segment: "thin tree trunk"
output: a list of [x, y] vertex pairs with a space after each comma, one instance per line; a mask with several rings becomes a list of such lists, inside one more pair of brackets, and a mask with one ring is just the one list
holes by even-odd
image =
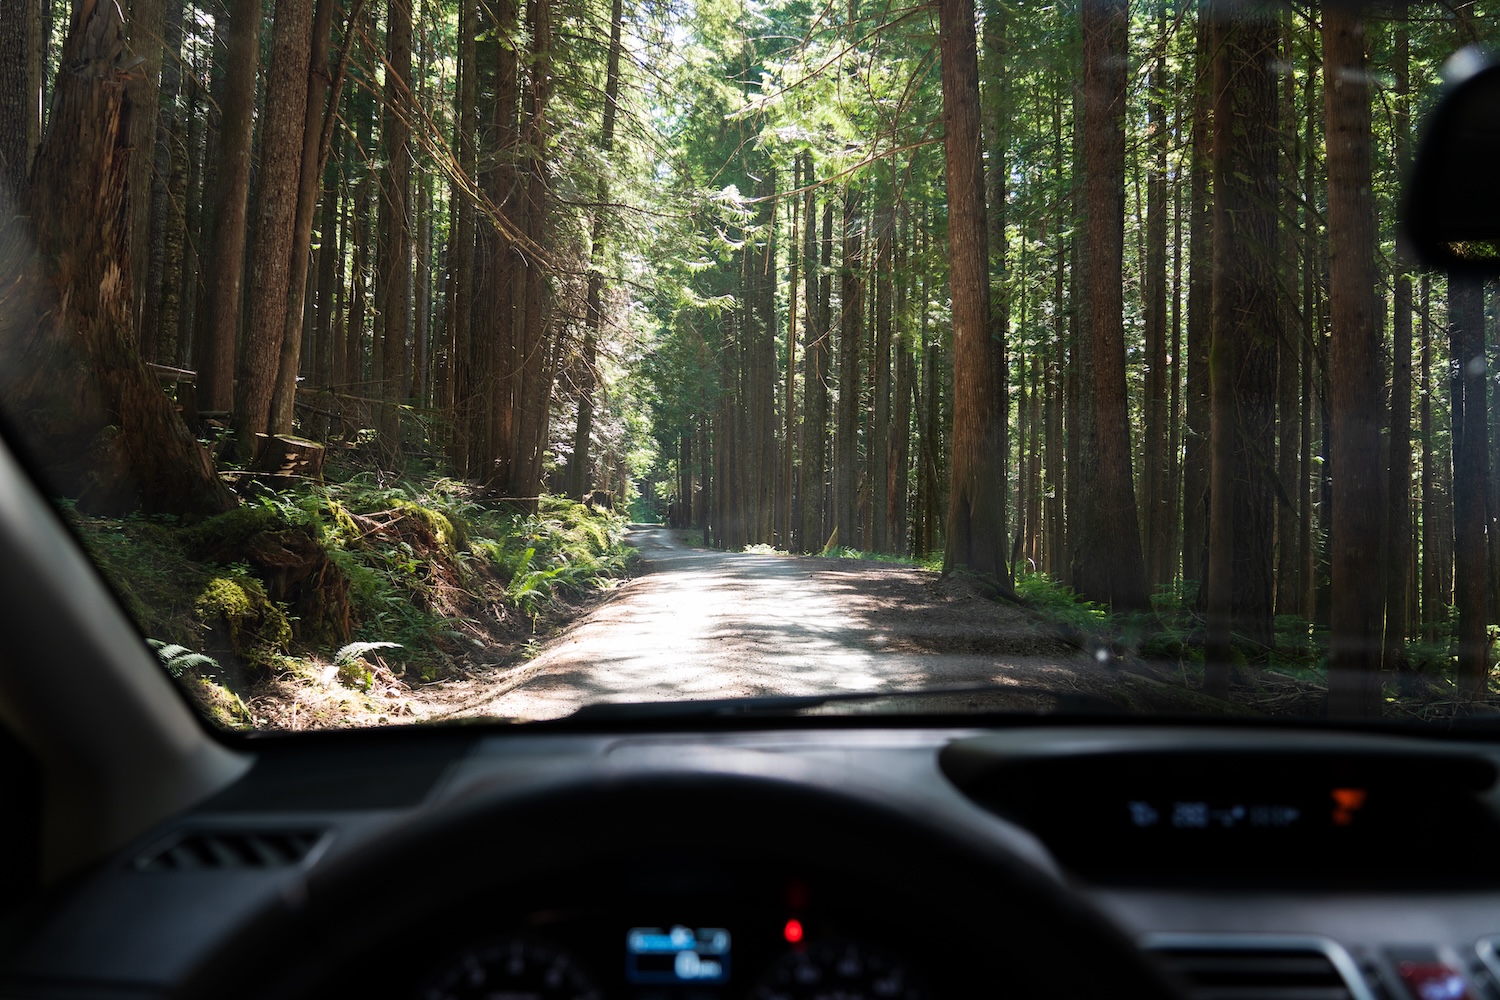
[[1161, 444], [1169, 437], [1171, 383], [1169, 378], [1167, 334], [1167, 270], [1168, 228], [1167, 155], [1169, 136], [1165, 111], [1167, 27], [1165, 4], [1158, 8], [1156, 41], [1147, 95], [1147, 174], [1144, 236], [1143, 317], [1146, 358], [1143, 408], [1145, 412], [1142, 463], [1143, 505], [1148, 584], [1154, 587], [1169, 583], [1173, 575], [1169, 557], [1175, 526], [1171, 521], [1168, 494], [1169, 468], [1174, 456]]
[[402, 427], [399, 406], [403, 402], [412, 294], [412, 247], [411, 182], [413, 164], [410, 123], [413, 111], [412, 72], [412, 0], [393, 0], [388, 6], [386, 66], [381, 130], [385, 159], [381, 182], [381, 279], [379, 295], [379, 372], [372, 373], [380, 383], [379, 397], [383, 400], [379, 422], [381, 455], [388, 464], [394, 462], [402, 447]]
[[[1365, 69], [1365, 26], [1357, 8], [1331, 5], [1323, 10], [1324, 96], [1328, 174], [1328, 221], [1331, 338], [1328, 377], [1330, 395], [1332, 484], [1331, 584], [1328, 709], [1331, 716], [1367, 718], [1379, 714], [1383, 587], [1380, 542], [1383, 514], [1379, 469], [1382, 384], [1380, 330], [1374, 293], [1376, 237], [1372, 188], [1370, 98]], [[1483, 380], [1478, 388], [1478, 469], [1477, 545], [1483, 546]], [[1479, 576], [1482, 616], [1483, 570]]]
[[[473, 297], [475, 292], [475, 214], [473, 201], [468, 191], [455, 187], [452, 196], [453, 233], [449, 246], [450, 293], [449, 328], [452, 409], [449, 417], [452, 429], [449, 456], [460, 478], [472, 475], [477, 471], [470, 464], [472, 435], [475, 429], [476, 383], [481, 371], [474, 363], [472, 340]], [[460, 176], [472, 182], [476, 169], [477, 91], [477, 0], [460, 0], [457, 150]]]
[[1185, 418], [1183, 473], [1183, 526], [1182, 571], [1184, 581], [1197, 581], [1199, 606], [1206, 599], [1211, 403], [1209, 355], [1212, 336], [1213, 235], [1210, 198], [1211, 158], [1212, 68], [1209, 39], [1210, 18], [1200, 6], [1198, 17], [1193, 108], [1189, 151], [1189, 254], [1187, 304], [1187, 359], [1185, 381]]
[[127, 208], [130, 218], [131, 258], [134, 263], [134, 322], [139, 323], [148, 298], [148, 262], [151, 250], [151, 224], [159, 109], [159, 91], [163, 57], [164, 0], [131, 0], [127, 30], [130, 48], [141, 62], [130, 77], [131, 98], [129, 128], [131, 145]]
[[1440, 453], [1434, 447], [1434, 425], [1432, 409], [1432, 358], [1434, 345], [1430, 325], [1430, 276], [1424, 274], [1421, 279], [1420, 323], [1421, 353], [1419, 416], [1422, 454], [1421, 460], [1422, 538], [1421, 617], [1423, 638], [1430, 642], [1436, 640], [1438, 622], [1447, 616], [1439, 585], [1439, 567], [1444, 552], [1441, 543], [1443, 518], [1441, 511], [1444, 500], [1437, 491], [1441, 479], [1436, 468]]
[[873, 377], [872, 422], [868, 445], [872, 551], [889, 552], [889, 511], [885, 501], [891, 476], [889, 447], [892, 393], [892, 321], [894, 230], [894, 210], [888, 199], [891, 195], [883, 194], [875, 213], [875, 257], [874, 348], [871, 362]]
[[[590, 487], [589, 458], [594, 410], [594, 393], [597, 382], [597, 346], [602, 326], [602, 294], [604, 278], [600, 266], [607, 217], [604, 205], [609, 199], [609, 186], [606, 174], [601, 172], [596, 185], [596, 203], [592, 226], [589, 275], [586, 296], [585, 328], [580, 376], [577, 420], [568, 470], [568, 488], [571, 495], [580, 500]], [[600, 135], [600, 150], [607, 158], [613, 148], [619, 86], [623, 9], [622, 0], [612, 0], [609, 49], [607, 54], [605, 96]]]
[[194, 354], [197, 373], [197, 410], [227, 412], [234, 406], [234, 374], [242, 297], [256, 75], [259, 51], [261, 8], [260, 0], [230, 0], [229, 31], [219, 134], [216, 178], [211, 203], [214, 207], [213, 239], [205, 285], [205, 307], [199, 311]]
[[[1404, 675], [1411, 668], [1406, 653], [1413, 554], [1411, 493], [1412, 457], [1410, 442], [1411, 425], [1412, 281], [1398, 257], [1396, 268], [1393, 309], [1393, 359], [1391, 406], [1388, 443], [1390, 457], [1387, 490], [1388, 509], [1386, 524], [1386, 598], [1383, 667], [1388, 671]], [[1404, 174], [1407, 158], [1409, 123], [1409, 66], [1408, 7], [1404, 0], [1395, 8], [1395, 41], [1396, 105], [1393, 123], [1395, 174]]]
[[1482, 698], [1488, 691], [1489, 647], [1487, 632], [1487, 555], [1485, 545], [1485, 498], [1488, 459], [1483, 284], [1477, 279], [1449, 274], [1450, 352], [1455, 404], [1453, 410], [1454, 601], [1458, 612], [1458, 680], [1461, 691], [1470, 698]]
[[835, 464], [836, 476], [836, 532], [839, 546], [856, 547], [858, 464], [857, 440], [860, 394], [859, 358], [864, 308], [864, 274], [862, 244], [863, 219], [860, 214], [861, 193], [857, 187], [850, 185], [845, 192], [843, 216], [843, 249], [840, 299], [841, 307], [841, 324], [839, 348], [837, 443]]

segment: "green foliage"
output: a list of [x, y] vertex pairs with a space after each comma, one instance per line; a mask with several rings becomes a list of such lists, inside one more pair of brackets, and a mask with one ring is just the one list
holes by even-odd
[[153, 649], [163, 666], [172, 677], [181, 679], [190, 672], [206, 675], [216, 675], [221, 668], [215, 659], [204, 654], [196, 653], [185, 647], [177, 644], [165, 643], [160, 640], [147, 638], [145, 643]]
[[200, 622], [211, 627], [221, 622], [227, 626], [230, 643], [237, 653], [268, 653], [283, 651], [292, 637], [291, 624], [283, 608], [270, 600], [261, 582], [241, 570], [230, 575], [214, 577], [194, 601], [194, 611]]

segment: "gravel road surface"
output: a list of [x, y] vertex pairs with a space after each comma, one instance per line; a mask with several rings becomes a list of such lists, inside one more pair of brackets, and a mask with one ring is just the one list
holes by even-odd
[[1026, 613], [976, 595], [963, 585], [914, 567], [866, 561], [722, 552], [688, 546], [679, 532], [647, 526], [633, 531], [629, 541], [642, 552], [637, 576], [524, 664], [508, 671], [488, 696], [462, 714], [532, 719], [559, 718], [589, 703], [671, 701], [840, 692], [900, 691], [979, 684], [996, 685], [994, 693], [881, 699], [869, 709], [939, 711], [968, 708], [1047, 709], [1056, 702], [1037, 688], [1066, 693], [1098, 688], [1100, 667], [1089, 657], [1038, 626]]

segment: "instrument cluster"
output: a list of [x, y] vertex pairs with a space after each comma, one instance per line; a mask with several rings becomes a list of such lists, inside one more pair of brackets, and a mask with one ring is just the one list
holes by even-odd
[[488, 937], [450, 955], [420, 985], [413, 1000], [791, 1000], [927, 1000], [934, 995], [898, 944], [850, 932], [840, 921], [767, 908], [737, 909], [732, 915], [706, 920], [622, 920], [608, 909], [536, 913], [517, 928]]

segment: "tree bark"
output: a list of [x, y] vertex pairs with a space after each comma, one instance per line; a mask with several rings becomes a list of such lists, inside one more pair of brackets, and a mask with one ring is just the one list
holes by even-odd
[[41, 35], [41, 0], [0, 0], [0, 191], [13, 198], [24, 190], [35, 148], [40, 136], [39, 93], [41, 81], [33, 56]]
[[1192, 120], [1189, 147], [1189, 253], [1187, 307], [1187, 360], [1185, 380], [1185, 423], [1183, 469], [1182, 552], [1182, 579], [1197, 582], [1200, 607], [1206, 598], [1207, 577], [1208, 497], [1211, 428], [1210, 349], [1212, 334], [1213, 238], [1210, 184], [1212, 169], [1211, 157], [1212, 73], [1209, 18], [1202, 6], [1198, 16]]
[[1449, 274], [1450, 350], [1454, 405], [1453, 410], [1454, 603], [1458, 612], [1458, 685], [1465, 696], [1474, 700], [1484, 696], [1488, 691], [1489, 647], [1487, 632], [1487, 557], [1485, 545], [1485, 492], [1488, 469], [1483, 284], [1477, 279]]
[[[325, 151], [321, 141], [330, 86], [329, 47], [334, 0], [317, 0], [311, 31], [309, 61], [306, 71], [303, 136], [291, 244], [289, 277], [283, 331], [269, 418], [269, 430], [272, 435], [286, 435], [292, 433], [297, 379], [302, 367], [300, 331], [306, 310], [306, 293], [314, 217], [323, 176]], [[331, 251], [331, 240], [325, 239], [322, 245]], [[337, 94], [330, 107], [336, 109]]]
[[[1386, 524], [1386, 603], [1383, 665], [1385, 670], [1403, 675], [1411, 670], [1406, 651], [1413, 558], [1411, 486], [1412, 475], [1411, 422], [1412, 361], [1412, 281], [1399, 257], [1396, 264], [1393, 310], [1393, 365], [1389, 438], [1388, 508]], [[1408, 5], [1402, 0], [1395, 9], [1394, 67], [1396, 76], [1393, 164], [1398, 184], [1407, 164], [1410, 121], [1409, 92], [1410, 51], [1408, 27]]]
[[1170, 384], [1167, 343], [1167, 263], [1168, 233], [1167, 153], [1169, 137], [1165, 111], [1167, 30], [1166, 7], [1158, 7], [1158, 25], [1147, 97], [1145, 245], [1142, 312], [1146, 355], [1144, 393], [1143, 503], [1148, 583], [1153, 587], [1170, 583], [1173, 575], [1170, 557], [1176, 526], [1171, 520], [1168, 484], [1174, 455], [1162, 445], [1168, 437]]
[[[585, 328], [580, 376], [577, 419], [568, 471], [569, 493], [576, 499], [581, 499], [590, 489], [589, 455], [594, 411], [594, 393], [597, 382], [597, 346], [603, 323], [602, 300], [604, 278], [601, 269], [602, 246], [608, 220], [605, 204], [609, 199], [609, 186], [606, 172], [601, 171], [596, 187], [596, 207], [594, 211], [590, 248], [590, 264], [585, 305]], [[613, 148], [619, 87], [623, 8], [622, 0], [612, 0], [609, 49], [607, 54], [605, 95], [600, 134], [600, 150], [607, 159]]]
[[382, 284], [379, 294], [381, 325], [379, 382], [381, 387], [380, 448], [383, 460], [393, 464], [402, 447], [401, 407], [407, 375], [407, 349], [411, 326], [412, 278], [412, 228], [411, 205], [413, 92], [412, 87], [412, 0], [393, 0], [388, 7], [386, 67], [381, 131], [386, 160], [381, 183], [382, 253], [380, 260]]
[[261, 13], [260, 0], [231, 0], [224, 86], [218, 144], [219, 154], [212, 202], [215, 212], [212, 247], [205, 284], [205, 305], [198, 318], [194, 355], [197, 369], [197, 407], [199, 411], [230, 411], [235, 403], [234, 376], [242, 293], [256, 75], [258, 62]]
[[[472, 303], [475, 291], [475, 211], [470, 192], [455, 186], [452, 197], [452, 233], [449, 246], [450, 296], [448, 332], [452, 409], [449, 417], [452, 429], [449, 457], [459, 477], [468, 477], [476, 472], [470, 465], [470, 441], [474, 430], [475, 390], [479, 372], [473, 362], [472, 333]], [[460, 0], [457, 138], [458, 163], [461, 176], [472, 184], [476, 169], [477, 93], [477, 0]]]
[[1126, 381], [1122, 291], [1125, 145], [1124, 136], [1128, 15], [1125, 0], [1103, 0], [1083, 4], [1084, 66], [1084, 118], [1089, 269], [1092, 279], [1089, 299], [1094, 355], [1093, 395], [1096, 409], [1098, 457], [1093, 539], [1084, 547], [1092, 568], [1087, 574], [1089, 597], [1108, 602], [1116, 612], [1149, 609], [1149, 602], [1132, 473]]
[[0, 188], [0, 393], [17, 432], [12, 442], [24, 450], [52, 494], [72, 498], [86, 511], [116, 515], [138, 509], [148, 512], [206, 516], [232, 508], [235, 501], [215, 475], [209, 456], [196, 441], [141, 360], [133, 320], [128, 193], [129, 134], [128, 59], [117, 5], [86, 0], [76, 5], [55, 88], [49, 131], [37, 155], [33, 181], [20, 211]]
[[1001, 491], [1006, 480], [1003, 426], [1007, 415], [1000, 411], [996, 372], [1003, 364], [1005, 342], [992, 335], [987, 240], [981, 147], [977, 49], [973, 0], [939, 0], [939, 14], [949, 230], [950, 282], [954, 345], [953, 431], [944, 573], [962, 569], [993, 579], [1005, 593], [1014, 589], [1006, 554], [1006, 529]]
[[148, 286], [153, 184], [159, 114], [159, 91], [163, 52], [162, 38], [165, 7], [163, 0], [132, 0], [129, 6], [128, 40], [130, 48], [141, 63], [131, 75], [129, 85], [132, 91], [129, 125], [131, 152], [128, 205], [131, 231], [131, 259], [134, 263], [134, 321], [139, 323], [148, 298]]
[[1212, 410], [1206, 690], [1219, 698], [1227, 695], [1233, 631], [1266, 649], [1271, 646], [1273, 604], [1275, 392], [1281, 312], [1274, 259], [1279, 184], [1276, 141], [1277, 93], [1271, 67], [1277, 52], [1277, 26], [1272, 15], [1223, 3], [1214, 10], [1214, 216], [1213, 333], [1210, 362]]
[[843, 249], [840, 299], [841, 307], [838, 382], [838, 409], [835, 464], [836, 478], [835, 500], [837, 513], [835, 527], [838, 545], [857, 548], [858, 431], [860, 394], [859, 358], [864, 314], [864, 273], [862, 239], [863, 219], [860, 213], [861, 192], [852, 184], [846, 189], [843, 210]]
[[[239, 359], [233, 424], [237, 456], [243, 461], [253, 459], [259, 435], [270, 431], [271, 405], [286, 326], [291, 287], [299, 281], [292, 268], [306, 125], [313, 12], [312, 0], [277, 0], [263, 121], [256, 217], [256, 239], [251, 261], [249, 320]], [[300, 309], [294, 338], [300, 334]], [[301, 282], [305, 279], [305, 258]]]
[[[1331, 580], [1328, 707], [1330, 716], [1366, 718], [1379, 715], [1383, 588], [1380, 543], [1382, 520], [1379, 434], [1382, 388], [1380, 329], [1374, 292], [1376, 237], [1372, 188], [1370, 99], [1365, 66], [1365, 25], [1357, 8], [1331, 4], [1323, 10], [1324, 101], [1328, 173], [1329, 294], [1331, 334], [1328, 372], [1332, 469]], [[1483, 360], [1478, 390], [1478, 495], [1476, 551], [1483, 552]], [[1483, 568], [1479, 572], [1480, 616], [1483, 612]]]

